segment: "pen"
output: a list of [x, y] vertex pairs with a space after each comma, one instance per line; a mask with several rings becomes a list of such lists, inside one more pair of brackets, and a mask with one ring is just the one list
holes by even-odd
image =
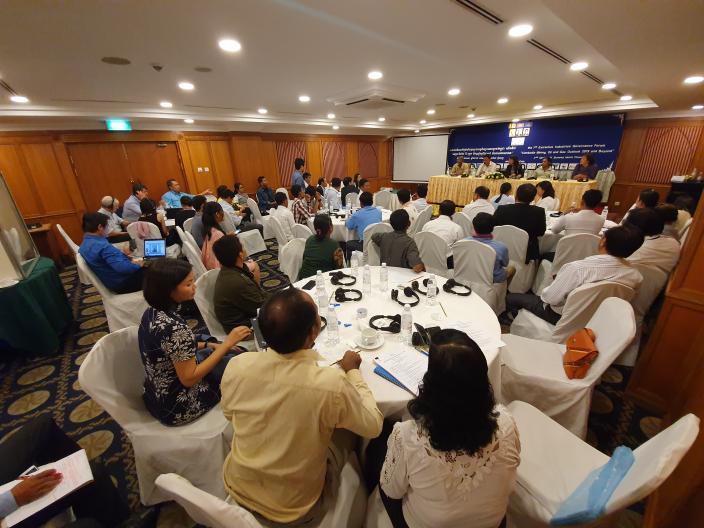
[[441, 302], [439, 302], [439, 304], [445, 316], [446, 318], [447, 316], [447, 314]]

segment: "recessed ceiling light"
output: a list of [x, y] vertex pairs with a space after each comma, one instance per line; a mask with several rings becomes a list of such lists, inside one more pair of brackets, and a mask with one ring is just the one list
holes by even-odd
[[584, 70], [589, 66], [587, 62], [575, 62], [570, 65], [570, 70], [575, 71], [580, 71]]
[[371, 80], [378, 80], [382, 78], [384, 74], [380, 71], [375, 71], [377, 70], [373, 71], [368, 72], [368, 78]]
[[380, 122], [384, 122], [386, 120], [385, 117], [381, 116], [383, 117], [379, 117], [378, 120]]
[[193, 124], [194, 122], [194, 120], [192, 119], [184, 119], [184, 123], [189, 124]]
[[460, 89], [458, 88], [452, 88], [448, 90], [448, 95], [453, 96], [460, 94]]
[[159, 103], [162, 108], [172, 108], [173, 106], [173, 104], [171, 102], [167, 101], [162, 101]]
[[533, 109], [535, 110], [539, 110], [543, 109], [543, 105], [537, 104], [539, 105], [534, 105]]
[[533, 26], [529, 24], [520, 24], [512, 27], [508, 30], [508, 35], [512, 37], [521, 37], [530, 34], [533, 30]]
[[424, 120], [420, 120], [419, 123], [422, 124], [426, 124], [427, 121], [423, 119]]
[[307, 95], [300, 95], [298, 98], [299, 102], [305, 103], [310, 102], [311, 98]]
[[605, 90], [611, 90], [615, 88], [616, 88], [617, 84], [613, 82], [606, 82], [608, 83], [604, 83], [601, 88]]
[[419, 129], [415, 129], [414, 132], [414, 133], [418, 133], [421, 131]]
[[624, 95], [620, 97], [621, 102], [622, 101], [628, 101], [632, 100], [633, 97], [630, 95]]
[[218, 43], [219, 47], [223, 50], [229, 52], [239, 52], [243, 46], [236, 40], [227, 38], [225, 39], [221, 39]]
[[467, 115], [467, 118], [471, 118], [470, 119], [475, 117], [475, 114], [471, 113]]
[[434, 109], [430, 109], [425, 112], [429, 115], [434, 115], [436, 112], [436, 110]]
[[258, 113], [263, 115], [268, 113], [268, 110], [265, 108], [262, 107], [257, 109]]
[[498, 105], [499, 104], [505, 104], [510, 100], [506, 97], [502, 97], [497, 100]]
[[698, 75], [694, 75], [696, 76], [692, 76], [685, 78], [684, 83], [687, 84], [696, 84], [704, 82], [704, 76]]
[[513, 117], [512, 122], [515, 123], [519, 122], [519, 119], [518, 118], [514, 118]]
[[339, 125], [334, 125], [332, 126], [333, 130], [338, 130], [340, 128]]
[[183, 81], [178, 83], [179, 88], [183, 90], [189, 91], [194, 90], [195, 87], [193, 83], [185, 81]]
[[328, 119], [333, 119], [337, 116], [333, 113], [328, 113], [327, 116]]
[[704, 109], [704, 105], [700, 104], [699, 104], [692, 106], [692, 109], [695, 110], [700, 110]]
[[27, 97], [19, 95], [14, 95], [10, 97], [10, 101], [17, 103], [27, 103], [30, 101]]

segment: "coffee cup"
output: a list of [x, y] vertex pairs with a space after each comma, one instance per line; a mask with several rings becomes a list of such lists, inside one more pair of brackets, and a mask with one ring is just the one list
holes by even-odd
[[361, 333], [361, 341], [362, 345], [367, 346], [371, 346], [375, 344], [377, 340], [378, 334], [376, 330], [371, 328], [365, 328]]

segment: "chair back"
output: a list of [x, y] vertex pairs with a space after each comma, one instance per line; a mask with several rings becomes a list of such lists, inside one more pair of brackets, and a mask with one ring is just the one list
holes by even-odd
[[196, 286], [195, 301], [206, 325], [210, 334], [221, 340], [228, 335], [227, 333], [216, 317], [213, 303], [215, 288], [215, 284], [220, 271], [218, 268], [204, 272], [196, 281]]
[[417, 233], [421, 232], [426, 223], [429, 221], [432, 215], [432, 206], [428, 205], [416, 218], [412, 223], [408, 230], [408, 235], [412, 237]]
[[135, 254], [139, 256], [144, 256], [144, 238], [139, 234], [140, 230], [147, 230], [149, 234], [148, 238], [157, 239], [163, 238], [160, 229], [156, 225], [149, 222], [138, 221], [128, 224], [127, 231], [131, 239], [135, 242], [136, 246]]
[[375, 206], [380, 206], [385, 209], [391, 209], [391, 201], [392, 193], [388, 190], [381, 190], [374, 194], [373, 198], [373, 202]]
[[280, 220], [276, 216], [270, 215], [269, 221], [269, 225], [273, 232], [275, 237], [278, 244], [279, 249], [286, 245], [288, 241], [283, 227]]
[[182, 251], [191, 265], [196, 279], [197, 279], [207, 272], [202, 260], [200, 251], [198, 251], [195, 241], [190, 233], [183, 231], [180, 227], [176, 226], [179, 235], [182, 241]]
[[231, 504], [195, 486], [188, 480], [174, 473], [160, 474], [155, 481], [156, 485], [164, 494], [167, 498], [174, 501], [183, 507], [192, 520], [199, 525], [216, 528], [262, 528], [262, 526], [250, 512], [236, 504]]
[[306, 242], [306, 240], [301, 238], [294, 238], [294, 239], [285, 244], [280, 250], [279, 263], [280, 261], [280, 270], [288, 276], [291, 283], [296, 282], [301, 268]]
[[289, 195], [288, 189], [284, 188], [286, 187], [281, 187], [276, 189], [275, 193], [281, 192], [285, 194], [288, 200], [290, 198]]
[[556, 246], [555, 253], [551, 269], [551, 274], [556, 275], [562, 267], [566, 264], [574, 261], [581, 260], [589, 256], [596, 255], [598, 251], [598, 245], [601, 238], [596, 235], [581, 233], [563, 236], [558, 242]]
[[79, 272], [89, 279], [98, 292], [103, 298], [104, 301], [111, 298], [116, 297], [117, 294], [114, 293], [106, 287], [93, 271], [79, 252], [76, 255], [76, 261]]
[[465, 284], [470, 283], [474, 289], [475, 284], [486, 286], [493, 286], [493, 270], [496, 257], [496, 253], [494, 249], [488, 245], [475, 240], [460, 240], [453, 245], [452, 249], [454, 261], [454, 273], [453, 277], [459, 282]]
[[639, 263], [633, 263], [633, 267], [637, 269], [643, 277], [643, 280], [637, 291], [632, 303], [635, 314], [636, 322], [639, 326], [642, 322], [644, 317], [657, 297], [666, 285], [668, 278], [668, 274], [658, 268]]
[[380, 259], [379, 248], [371, 240], [373, 235], [377, 233], [385, 233], [392, 232], [393, 228], [387, 223], [381, 222], [372, 224], [366, 227], [364, 231], [364, 239], [363, 246], [364, 262], [371, 266], [377, 266], [381, 264]]
[[[566, 300], [561, 317], [553, 331], [553, 342], [564, 343], [571, 334], [580, 329], [586, 327], [590, 320], [604, 300], [610, 297], [616, 297], [629, 303], [635, 294], [635, 290], [625, 285], [611, 281], [601, 281], [579, 286], [569, 294]], [[629, 325], [629, 321], [623, 321], [624, 325]], [[633, 317], [631, 308], [631, 319]], [[610, 320], [612, 325], [614, 320]], [[619, 321], [619, 326], [623, 322]], [[628, 345], [628, 341], [624, 346]]]
[[183, 230], [189, 233], [191, 232], [191, 228], [193, 221], [193, 217], [186, 219], [183, 223]]
[[681, 246], [684, 247], [685, 242], [687, 238], [693, 218], [689, 218], [679, 233], [679, 238]]
[[623, 479], [614, 491], [606, 506], [606, 514], [621, 510], [643, 499], [658, 488], [673, 472], [696, 440], [699, 431], [700, 421], [698, 417], [691, 413], [682, 417], [676, 422], [634, 450], [635, 461]]
[[423, 263], [427, 271], [448, 278], [450, 275], [447, 265], [447, 255], [449, 247], [443, 238], [435, 233], [428, 231], [423, 231], [415, 234], [413, 237], [417, 245]]
[[56, 227], [60, 234], [74, 254], [78, 253], [79, 246], [72, 240], [61, 225], [57, 223]]
[[263, 225], [264, 222], [263, 217], [259, 209], [258, 203], [249, 196], [247, 199], [247, 205], [251, 211], [254, 218], [258, 224]]
[[241, 231], [237, 235], [243, 247], [246, 251], [248, 256], [250, 256], [267, 250], [267, 247], [261, 234], [257, 229], [251, 229], [246, 231]]
[[511, 225], [495, 226], [493, 233], [494, 239], [504, 243], [507, 247], [509, 251], [509, 260], [520, 263], [525, 263], [529, 238], [528, 233], [522, 229]]
[[296, 223], [292, 229], [292, 233], [295, 238], [301, 238], [306, 239], [313, 235], [313, 234], [309, 227], [305, 225]]
[[615, 175], [614, 171], [607, 169], [603, 169], [598, 171], [595, 179], [597, 183], [597, 187], [596, 188], [602, 192], [602, 202], [608, 203], [608, 201], [610, 190], [615, 180]]
[[473, 228], [471, 219], [468, 216], [461, 212], [457, 212], [452, 216], [452, 220], [459, 225], [462, 229], [465, 237], [472, 236]]
[[555, 200], [555, 206], [554, 204], [555, 211], [560, 211], [560, 207], [561, 203], [559, 198], [556, 197]]

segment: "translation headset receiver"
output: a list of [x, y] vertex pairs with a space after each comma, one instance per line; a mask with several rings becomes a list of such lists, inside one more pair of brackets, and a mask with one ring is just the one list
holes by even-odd
[[[462, 296], [467, 296], [471, 295], [472, 291], [471, 287], [458, 282], [451, 278], [443, 285], [443, 291], [457, 295]], [[458, 291], [454, 288], [461, 288], [466, 291]]]
[[[335, 290], [335, 298], [336, 302], [358, 301], [362, 299], [362, 291], [355, 289], [348, 289], [340, 287]], [[348, 294], [352, 294], [352, 297], [348, 296]]]
[[414, 301], [402, 301], [398, 299], [399, 295], [399, 289], [393, 289], [391, 292], [391, 298], [395, 301], [403, 306], [408, 305], [412, 307], [417, 306], [420, 302], [420, 298], [418, 294], [413, 288], [407, 286], [402, 289], [404, 295], [408, 298], [414, 298]]
[[320, 316], [321, 322], [321, 333], [327, 326], [327, 320], [324, 316]]
[[425, 278], [422, 282], [423, 286], [426, 287], [424, 291], [420, 289], [418, 280], [414, 280], [411, 284], [411, 286], [414, 290], [423, 295], [427, 295], [427, 291], [429, 279]]
[[[386, 316], [388, 315], [376, 315], [371, 318], [369, 322], [369, 326], [374, 329], [379, 331], [388, 332], [395, 334], [400, 333], [401, 327], [401, 315]], [[379, 326], [375, 322], [382, 319], [387, 319], [391, 321], [387, 326]]]
[[356, 284], [356, 277], [344, 273], [340, 271], [336, 271], [331, 273], [330, 272], [331, 282], [333, 285], [350, 286]]

